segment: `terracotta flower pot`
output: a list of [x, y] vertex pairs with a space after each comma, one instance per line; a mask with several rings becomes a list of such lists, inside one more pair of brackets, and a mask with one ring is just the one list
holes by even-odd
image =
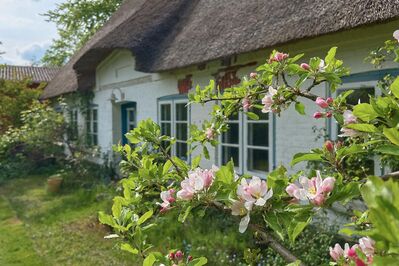
[[47, 181], [47, 191], [50, 193], [54, 193], [54, 194], [59, 192], [63, 179], [60, 175], [56, 175], [49, 177]]

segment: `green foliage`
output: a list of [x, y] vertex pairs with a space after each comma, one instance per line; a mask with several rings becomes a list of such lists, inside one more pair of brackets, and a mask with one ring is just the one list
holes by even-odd
[[10, 127], [18, 127], [22, 125], [21, 117], [21, 113], [29, 108], [32, 103], [38, 99], [41, 93], [44, 83], [36, 88], [32, 88], [31, 80], [17, 81], [0, 80], [0, 134], [4, 134]]
[[44, 14], [48, 21], [56, 24], [59, 37], [55, 39], [41, 61], [47, 65], [61, 66], [66, 63], [71, 56], [84, 45], [109, 18], [117, 9], [123, 0], [67, 0], [62, 3], [57, 5], [55, 9], [51, 10]]

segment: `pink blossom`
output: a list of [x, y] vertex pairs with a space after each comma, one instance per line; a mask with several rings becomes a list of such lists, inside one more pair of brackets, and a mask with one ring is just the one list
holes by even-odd
[[397, 31], [394, 31], [393, 36], [399, 43], [399, 30], [395, 30]]
[[183, 252], [179, 250], [175, 253], [175, 258], [179, 261], [183, 259]]
[[335, 100], [331, 97], [328, 97], [326, 100], [326, 101], [328, 104], [332, 104], [334, 101]]
[[232, 215], [237, 216], [243, 216], [248, 213], [248, 211], [245, 206], [245, 201], [241, 200], [234, 200], [231, 207]]
[[285, 53], [277, 52], [269, 59], [269, 63], [276, 62], [280, 62], [286, 59], [289, 55]]
[[163, 202], [160, 204], [161, 208], [161, 212], [163, 212], [167, 211], [170, 207], [171, 204], [175, 202], [176, 199], [174, 197], [175, 190], [173, 189], [169, 189], [168, 191], [164, 191], [160, 193], [160, 196]]
[[324, 109], [329, 107], [329, 105], [324, 98], [320, 97], [317, 97], [315, 101], [315, 102], [319, 107], [324, 108]]
[[181, 190], [177, 192], [177, 198], [184, 200], [191, 200], [195, 194], [207, 189], [212, 185], [214, 179], [216, 168], [210, 170], [198, 168], [188, 173], [188, 178], [187, 178], [181, 182]]
[[309, 69], [310, 71], [310, 66], [306, 63], [302, 63], [300, 66], [301, 68], [308, 71]]
[[255, 72], [251, 72], [249, 76], [251, 76], [249, 77], [253, 79], [257, 78], [258, 74]]
[[324, 148], [325, 146], [326, 150], [330, 152], [330, 153], [334, 151], [334, 143], [332, 141], [328, 140], [324, 143]]
[[344, 119], [344, 123], [345, 125], [355, 123], [357, 122], [357, 118], [354, 114], [353, 116], [353, 112], [349, 110], [345, 110], [347, 111], [344, 111], [343, 115]]
[[245, 97], [242, 101], [243, 110], [244, 112], [248, 112], [248, 111], [252, 106], [252, 104], [249, 98], [247, 97]]
[[318, 119], [322, 118], [323, 117], [323, 113], [322, 113], [318, 111], [313, 114], [313, 118]]
[[338, 261], [343, 257], [344, 257], [344, 251], [340, 245], [339, 244], [335, 244], [334, 248], [330, 247], [330, 253], [329, 251], [331, 258], [332, 256], [333, 260], [337, 262]]
[[327, 111], [329, 112], [325, 112], [327, 113], [325, 114], [327, 118], [331, 118], [333, 114], [331, 111]]
[[213, 140], [215, 137], [215, 131], [211, 126], [209, 129], [208, 127], [205, 131], [205, 135], [208, 140]]
[[262, 103], [264, 106], [262, 110], [263, 113], [267, 113], [273, 110], [271, 108], [274, 102], [273, 97], [277, 92], [277, 90], [270, 86], [268, 92], [264, 97], [262, 100]]
[[320, 206], [324, 203], [328, 193], [332, 191], [335, 183], [335, 179], [331, 177], [327, 177], [324, 181], [321, 176], [319, 171], [316, 171], [317, 176], [310, 179], [304, 176], [299, 177], [298, 184], [289, 184], [286, 189], [286, 192], [297, 201], [309, 201], [316, 206]]
[[266, 204], [267, 200], [271, 198], [273, 194], [272, 189], [268, 190], [267, 184], [265, 180], [261, 180], [259, 177], [253, 176], [249, 182], [249, 184], [245, 178], [242, 179], [240, 184], [237, 189], [237, 194], [239, 198], [245, 201], [244, 205], [248, 209], [246, 210], [251, 210], [253, 205], [262, 206]]
[[375, 246], [375, 241], [368, 237], [363, 237], [359, 239], [359, 246], [361, 250], [367, 257], [372, 256], [373, 256], [375, 251], [374, 244]]
[[343, 133], [337, 136], [342, 137], [356, 137], [361, 135], [362, 134], [358, 131], [353, 129], [346, 128], [342, 128], [340, 131]]

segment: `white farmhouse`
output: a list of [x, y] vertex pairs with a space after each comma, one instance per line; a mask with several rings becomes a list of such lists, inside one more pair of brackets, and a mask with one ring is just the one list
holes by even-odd
[[[164, 133], [176, 137], [178, 141], [173, 150], [173, 154], [186, 159], [188, 129], [190, 124], [197, 124], [208, 118], [210, 104], [205, 108], [195, 105], [187, 107], [187, 92], [198, 84], [203, 87], [213, 78], [221, 88], [233, 86], [266, 60], [273, 49], [291, 54], [306, 53], [305, 61], [314, 56], [324, 56], [331, 46], [339, 46], [337, 55], [351, 70], [351, 75], [343, 79], [343, 84], [337, 93], [350, 89], [356, 89], [359, 99], [367, 99], [367, 94], [380, 94], [375, 84], [386, 73], [399, 74], [399, 69], [387, 64], [384, 69], [375, 69], [363, 60], [370, 51], [392, 37], [392, 32], [399, 28], [399, 0], [245, 0], [127, 0], [105, 25], [63, 68], [45, 90], [43, 98], [53, 98], [63, 95], [75, 94], [79, 91], [92, 91], [94, 95], [86, 116], [75, 112], [71, 117], [82, 127], [78, 128], [88, 135], [91, 143], [100, 147], [103, 152], [110, 152], [114, 144], [126, 141], [123, 136], [141, 120], [151, 118], [160, 124]], [[230, 121], [230, 131], [222, 136], [218, 148], [210, 151], [211, 160], [202, 162], [205, 168], [213, 164], [222, 164], [233, 158], [239, 172], [264, 174], [281, 164], [288, 165], [293, 155], [322, 145], [323, 139], [316, 140], [317, 134], [313, 128], [325, 128], [331, 138], [335, 140], [338, 130], [333, 120], [316, 120], [311, 118], [317, 107], [313, 102], [307, 100], [305, 117], [290, 109], [280, 116], [264, 115], [260, 121], [252, 122], [240, 115]], [[325, 86], [320, 86], [315, 90], [319, 95], [328, 96]]]

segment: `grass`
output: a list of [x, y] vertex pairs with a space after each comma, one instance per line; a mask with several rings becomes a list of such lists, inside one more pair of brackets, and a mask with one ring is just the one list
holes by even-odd
[[95, 186], [90, 189], [69, 189], [58, 195], [49, 195], [46, 190], [46, 178], [42, 176], [30, 176], [9, 181], [0, 186], [0, 235], [0, 265], [135, 265], [131, 257], [115, 246], [115, 242], [106, 240], [102, 237], [109, 233], [108, 229], [97, 222], [97, 211], [102, 210], [107, 210], [112, 201], [112, 195], [106, 187]]

